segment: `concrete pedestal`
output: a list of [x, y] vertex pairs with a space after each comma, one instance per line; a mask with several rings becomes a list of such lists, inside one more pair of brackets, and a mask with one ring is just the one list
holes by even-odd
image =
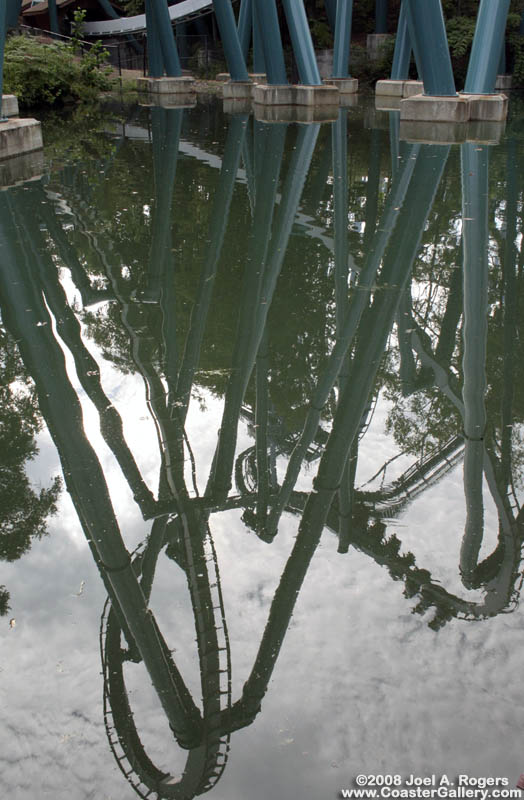
[[337, 88], [340, 94], [354, 94], [358, 92], [358, 79], [354, 78], [338, 78], [330, 77], [323, 80], [324, 84], [328, 86], [333, 86]]
[[2, 95], [1, 117], [18, 117], [19, 113], [19, 109], [17, 97], [14, 95]]
[[396, 80], [387, 79], [377, 81], [375, 88], [375, 96], [382, 96], [404, 98], [423, 93], [423, 85], [422, 81], [408, 80]]
[[0, 160], [16, 156], [43, 148], [41, 125], [36, 119], [26, 119], [12, 118], [4, 122], [0, 122]]
[[242, 82], [238, 81], [229, 81], [223, 84], [222, 95], [224, 100], [234, 100], [251, 99], [254, 90], [255, 84], [251, 81]]
[[401, 100], [400, 106], [400, 120], [414, 120], [432, 122], [467, 122], [470, 118], [469, 100], [461, 95], [440, 97], [430, 96], [420, 94]]
[[384, 46], [391, 37], [391, 34], [384, 33], [368, 34], [366, 43], [367, 55], [370, 60], [379, 60], [382, 56], [382, 50]]
[[502, 121], [506, 119], [508, 108], [508, 100], [507, 96], [503, 94], [481, 95], [472, 95], [462, 94], [467, 99], [470, 107], [470, 120]]
[[158, 78], [142, 77], [137, 79], [137, 87], [140, 92], [149, 92], [153, 94], [188, 94], [193, 90], [194, 80], [191, 76], [183, 76], [181, 77], [162, 77]]
[[306, 106], [310, 107], [327, 106], [339, 106], [339, 92], [336, 87], [324, 85], [268, 85], [256, 84], [254, 91], [254, 100], [256, 104], [271, 106]]
[[506, 119], [508, 106], [508, 99], [506, 95], [502, 94], [483, 95], [461, 94], [454, 97], [437, 97], [420, 94], [401, 100], [400, 105], [400, 116], [401, 120], [436, 122], [468, 122], [469, 120], [502, 121]]

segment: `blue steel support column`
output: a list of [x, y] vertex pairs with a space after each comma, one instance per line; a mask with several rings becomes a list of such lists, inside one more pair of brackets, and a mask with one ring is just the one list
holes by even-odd
[[279, 24], [275, 0], [254, 0], [257, 22], [262, 37], [268, 84], [277, 85], [284, 85], [288, 83], [285, 65]]
[[375, 33], [380, 34], [387, 33], [387, 22], [388, 0], [376, 0], [375, 5]]
[[408, 11], [404, 1], [401, 6], [398, 22], [395, 43], [392, 67], [390, 76], [392, 80], [406, 80], [409, 75], [409, 69], [411, 57], [412, 47], [408, 26]]
[[145, 7], [147, 38], [148, 72], [150, 77], [157, 78], [163, 76], [164, 72], [164, 68], [161, 45], [159, 39], [158, 28], [152, 0], [145, 0]]
[[404, 0], [408, 13], [408, 28], [413, 47], [422, 67], [424, 86], [424, 94], [431, 96], [455, 96], [456, 92], [442, 8], [440, 0]]
[[353, 0], [338, 0], [337, 4], [335, 34], [333, 66], [333, 77], [340, 78], [345, 78], [349, 76], [349, 61], [352, 20]]
[[151, 0], [158, 38], [162, 53], [163, 67], [167, 76], [182, 77], [182, 71], [172, 27], [166, 0]]
[[241, 48], [244, 58], [247, 64], [250, 43], [251, 39], [252, 21], [253, 10], [252, 9], [253, 4], [252, 0], [242, 0], [239, 14], [238, 29], [238, 36]]
[[[49, 0], [48, 5], [50, 28], [51, 32], [55, 33], [59, 33], [58, 19], [56, 3], [56, 0]], [[4, 1], [3, 5], [5, 5], [5, 0]]]
[[20, 14], [22, 0], [7, 0], [7, 27], [12, 28], [16, 27], [18, 18]]
[[317, 63], [310, 30], [302, 0], [282, 0], [291, 39], [300, 77], [301, 83], [307, 85], [322, 85]]
[[336, 18], [336, 14], [337, 0], [325, 0], [326, 15], [328, 19], [328, 22], [333, 33], [335, 32]]
[[7, 120], [2, 115], [2, 103], [3, 81], [3, 70], [4, 58], [5, 44], [7, 21], [7, 13], [5, 4], [0, 5], [0, 122]]
[[481, 0], [465, 84], [464, 93], [481, 94], [491, 94], [494, 90], [497, 72], [505, 31], [510, 0]]
[[255, 73], [266, 74], [266, 66], [264, 52], [264, 45], [260, 28], [258, 21], [258, 15], [254, 4], [253, 3], [252, 12], [253, 46], [253, 69]]
[[249, 81], [249, 76], [247, 71], [246, 62], [243, 55], [237, 31], [235, 19], [230, 0], [213, 0], [213, 6], [220, 33], [221, 38], [230, 75], [232, 81], [238, 81], [242, 82]]

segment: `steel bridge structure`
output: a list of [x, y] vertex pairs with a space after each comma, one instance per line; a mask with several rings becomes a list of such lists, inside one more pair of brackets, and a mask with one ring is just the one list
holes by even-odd
[[[287, 85], [289, 81], [285, 63], [281, 29], [276, 0], [240, 0], [238, 13], [235, 17], [232, 0], [184, 0], [169, 6], [167, 0], [145, 0], [145, 14], [124, 18], [118, 16], [108, 0], [98, 0], [101, 10], [112, 19], [84, 24], [84, 35], [97, 38], [130, 34], [146, 30], [148, 43], [148, 68], [150, 77], [182, 77], [182, 69], [172, 26], [212, 12], [215, 16], [232, 82], [250, 81], [247, 64], [249, 49], [252, 41], [255, 72], [265, 72], [269, 85]], [[397, 26], [395, 48], [391, 79], [407, 79], [412, 52], [415, 59], [425, 95], [439, 97], [457, 96], [445, 26], [441, 0], [402, 0]], [[480, 0], [476, 26], [464, 91], [469, 94], [493, 94], [501, 56], [510, 0]], [[322, 86], [304, 0], [281, 0], [282, 7], [298, 70], [300, 85]], [[334, 41], [333, 78], [348, 79], [353, 6], [353, 0], [325, 0], [327, 16], [332, 26]], [[5, 40], [8, 27], [15, 24], [21, 7], [21, 0], [7, 0], [0, 6], [0, 89], [3, 85], [3, 65]], [[381, 32], [386, 29], [387, 0], [376, 0], [376, 31]], [[51, 31], [58, 32], [57, 0], [47, 0]]]

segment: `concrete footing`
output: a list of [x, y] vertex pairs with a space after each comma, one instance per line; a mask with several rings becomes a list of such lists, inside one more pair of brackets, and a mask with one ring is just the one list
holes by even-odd
[[503, 94], [491, 95], [478, 95], [462, 94], [454, 96], [438, 97], [418, 94], [401, 100], [400, 105], [400, 116], [401, 120], [436, 122], [467, 122], [471, 120], [483, 120], [502, 121], [507, 117], [508, 98]]
[[271, 106], [302, 106], [313, 107], [324, 106], [339, 107], [339, 91], [335, 86], [321, 85], [268, 85], [256, 84], [253, 96], [255, 104]]
[[4, 122], [0, 122], [0, 160], [42, 149], [43, 145], [41, 126], [40, 122], [34, 119], [27, 119], [11, 118]]
[[377, 81], [375, 88], [375, 92], [376, 96], [404, 98], [423, 93], [423, 85], [422, 81], [408, 80], [398, 80], [386, 79]]
[[338, 78], [331, 77], [324, 79], [323, 84], [330, 86], [335, 86], [338, 90], [340, 95], [349, 94], [354, 94], [358, 92], [358, 79], [354, 78]]
[[234, 100], [251, 99], [254, 91], [255, 84], [251, 81], [246, 81], [242, 82], [238, 81], [229, 81], [223, 84], [222, 95], [224, 100]]
[[187, 94], [191, 93], [194, 84], [194, 80], [191, 76], [173, 77], [168, 77], [164, 76], [159, 78], [143, 77], [137, 79], [137, 87], [140, 92], [148, 92], [152, 94]]
[[1, 117], [18, 117], [19, 113], [19, 107], [17, 97], [14, 95], [2, 95]]
[[367, 53], [369, 60], [378, 60], [382, 55], [382, 50], [384, 46], [391, 37], [391, 34], [383, 33], [367, 34], [366, 47]]

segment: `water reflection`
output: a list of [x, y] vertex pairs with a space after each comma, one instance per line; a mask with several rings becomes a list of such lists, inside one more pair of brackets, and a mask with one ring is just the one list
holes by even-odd
[[[448, 145], [394, 142], [392, 171], [382, 186], [384, 137], [375, 129], [370, 144], [363, 216], [360, 175], [354, 172], [346, 109], [331, 126], [257, 123], [245, 115], [231, 115], [217, 181], [196, 206], [182, 207], [189, 196], [182, 185], [176, 199], [184, 110], [153, 108], [150, 117], [155, 200], [120, 238], [104, 209], [95, 205], [83, 165], [66, 167], [62, 174], [7, 189], [0, 194], [0, 298], [3, 326], [17, 344], [25, 369], [34, 381], [39, 407], [60, 456], [65, 482], [108, 595], [101, 626], [105, 723], [110, 746], [124, 775], [141, 796], [189, 798], [213, 788], [227, 765], [231, 733], [252, 724], [260, 710], [310, 564], [325, 529], [338, 537], [339, 554], [355, 548], [405, 583], [405, 595], [436, 631], [453, 617], [478, 620], [512, 609], [520, 567], [521, 513], [515, 487], [521, 477], [521, 454], [514, 452], [515, 358], [518, 318], [520, 196], [512, 168], [504, 185], [497, 185], [495, 212], [490, 215], [489, 145], [468, 142], [460, 146], [461, 183], [445, 165], [458, 154]], [[279, 580], [253, 666], [238, 698], [233, 698], [231, 654], [218, 560], [210, 524], [213, 513], [240, 508], [246, 529], [270, 545], [278, 534], [284, 512], [298, 517], [298, 533]], [[481, 600], [447, 590], [388, 530], [388, 523], [462, 461], [466, 514], [459, 565], [464, 589], [484, 589]], [[185, 574], [194, 619], [202, 701], [194, 697], [149, 605], [160, 556]], [[158, 485], [154, 490], [142, 476], [119, 414], [101, 381], [101, 350], [119, 367], [140, 375], [159, 443]], [[82, 389], [99, 413], [101, 431], [148, 526], [145, 545], [132, 553], [121, 530], [98, 454], [84, 432], [81, 402], [64, 357], [64, 348]], [[188, 754], [184, 769], [165, 773], [142, 743], [126, 684], [126, 668], [143, 662], [177, 743]], [[371, 489], [357, 484], [357, 462], [379, 398], [384, 391], [397, 400], [389, 422], [413, 462], [386, 484], [387, 462], [376, 452], [377, 480]], [[194, 449], [185, 429], [192, 393], [207, 381], [224, 402], [212, 465], [201, 492]], [[191, 214], [192, 238], [203, 240], [188, 292], [180, 248], [173, 246], [182, 213]], [[484, 535], [483, 482], [495, 502], [499, 523], [495, 550], [480, 561]], [[237, 327], [221, 319], [218, 273], [230, 268]], [[317, 306], [312, 330], [296, 302], [304, 285]], [[231, 221], [235, 186], [240, 176], [247, 184], [248, 205]], [[494, 309], [495, 337], [503, 342], [491, 363], [488, 348], [488, 307]], [[329, 268], [309, 274], [307, 251], [320, 246]], [[491, 234], [501, 263], [490, 293], [489, 248]], [[293, 246], [298, 250], [287, 288], [282, 268]], [[253, 443], [239, 447], [240, 421], [248, 421]], [[303, 490], [304, 463], [315, 471], [310, 490]], [[215, 357], [208, 328], [222, 337]], [[179, 306], [182, 292], [191, 293], [190, 308]], [[493, 391], [503, 365], [502, 397]], [[82, 309], [69, 298], [78, 289]], [[303, 233], [292, 243], [296, 222]]]

